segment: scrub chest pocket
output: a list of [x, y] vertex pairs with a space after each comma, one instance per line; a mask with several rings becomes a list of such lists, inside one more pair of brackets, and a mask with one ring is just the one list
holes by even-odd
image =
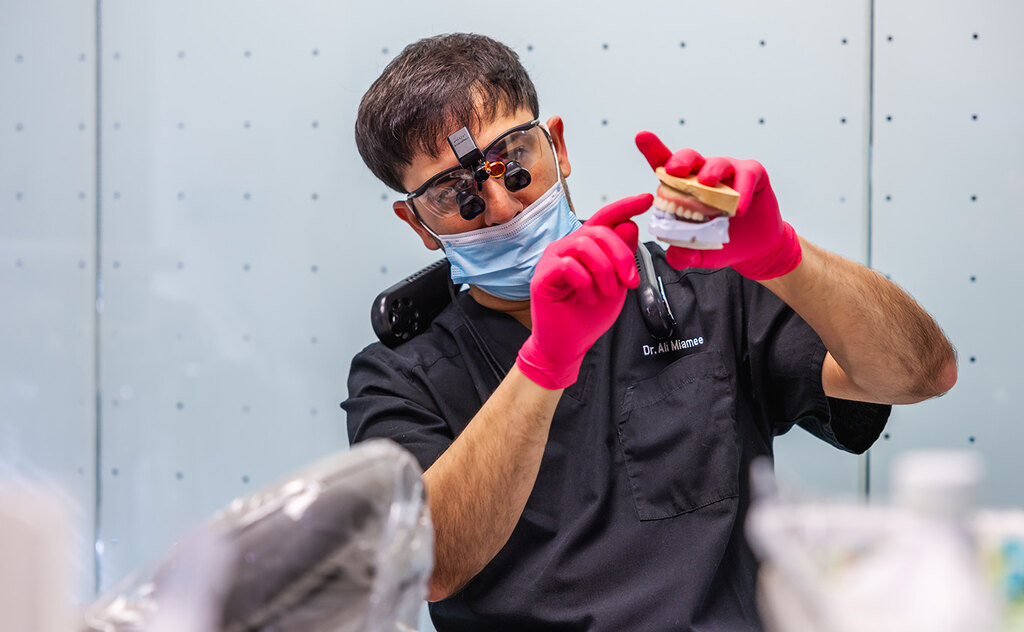
[[630, 386], [625, 392], [619, 417], [618, 434], [636, 507], [640, 520], [654, 520], [668, 518], [689, 512], [727, 498], [737, 497], [740, 451], [735, 421], [735, 401], [728, 373], [718, 349], [708, 350], [679, 358], [656, 375]]

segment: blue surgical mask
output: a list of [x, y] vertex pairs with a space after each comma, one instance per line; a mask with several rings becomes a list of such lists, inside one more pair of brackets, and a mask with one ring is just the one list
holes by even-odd
[[530, 298], [530, 280], [545, 248], [551, 243], [578, 229], [582, 225], [571, 209], [560, 180], [539, 198], [508, 222], [463, 233], [450, 235], [435, 235], [443, 247], [451, 266], [452, 281], [456, 284], [469, 283], [497, 297], [512, 300], [524, 300]]

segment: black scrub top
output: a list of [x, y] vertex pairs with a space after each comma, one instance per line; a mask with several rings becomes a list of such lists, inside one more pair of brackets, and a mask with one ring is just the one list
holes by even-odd
[[[677, 324], [676, 336], [659, 342], [648, 332], [632, 290], [618, 319], [585, 356], [577, 383], [566, 389], [555, 412], [536, 484], [510, 539], [490, 563], [458, 593], [429, 607], [437, 630], [740, 631], [762, 629], [755, 607], [756, 561], [744, 540], [743, 525], [749, 502], [749, 464], [754, 457], [772, 454], [772, 438], [797, 424], [839, 448], [858, 453], [868, 449], [884, 428], [891, 407], [826, 398], [820, 381], [825, 345], [807, 324], [771, 292], [728, 269], [678, 271], [669, 267], [659, 246], [650, 246]], [[530, 332], [510, 316], [483, 308], [464, 293], [458, 298], [463, 314], [450, 305], [423, 334], [393, 350], [375, 343], [354, 358], [349, 376], [348, 429], [351, 442], [388, 437], [411, 451], [426, 470], [468, 424], [498, 383], [465, 322], [469, 318], [501, 366], [508, 370]]]

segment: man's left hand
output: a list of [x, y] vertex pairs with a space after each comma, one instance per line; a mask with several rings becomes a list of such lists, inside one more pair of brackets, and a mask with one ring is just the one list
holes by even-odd
[[764, 168], [758, 161], [719, 157], [704, 158], [693, 149], [683, 149], [673, 153], [652, 132], [642, 131], [636, 136], [636, 144], [653, 169], [663, 165], [669, 175], [684, 177], [696, 174], [699, 183], [713, 187], [721, 183], [729, 185], [740, 194], [736, 216], [729, 220], [729, 241], [719, 250], [700, 250], [671, 246], [667, 253], [668, 263], [678, 269], [690, 267], [714, 268], [731, 267], [744, 276], [754, 280], [764, 280], [779, 277], [792, 271], [801, 261], [800, 243], [792, 226], [782, 220], [776, 198]]

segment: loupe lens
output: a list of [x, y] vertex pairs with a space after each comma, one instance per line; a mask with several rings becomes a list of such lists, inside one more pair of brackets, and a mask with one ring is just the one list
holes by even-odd
[[516, 192], [526, 188], [530, 184], [532, 179], [530, 173], [516, 161], [510, 161], [507, 166], [504, 177], [505, 187], [512, 192]]
[[467, 221], [474, 219], [482, 213], [485, 209], [485, 202], [481, 197], [469, 191], [462, 191], [457, 194], [457, 201], [459, 208], [460, 215]]

